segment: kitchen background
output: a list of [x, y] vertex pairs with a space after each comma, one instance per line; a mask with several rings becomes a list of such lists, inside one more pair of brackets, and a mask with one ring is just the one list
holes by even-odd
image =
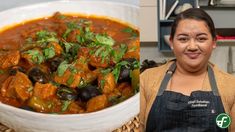
[[[140, 15], [141, 45], [141, 62], [146, 59], [153, 60], [157, 62], [162, 62], [169, 59], [174, 58], [174, 55], [170, 52], [160, 52], [158, 47], [159, 41], [158, 35], [159, 29], [158, 25], [159, 21], [158, 16], [158, 12], [159, 8], [157, 0], [140, 0]], [[225, 28], [220, 35], [225, 35], [229, 33], [230, 35], [235, 36], [235, 0], [198, 0], [198, 4], [211, 16], [215, 24], [216, 28]], [[214, 50], [210, 60], [212, 62], [219, 66], [224, 71], [231, 73], [235, 70], [235, 65], [230, 65], [233, 61], [235, 64], [235, 40], [224, 40], [226, 41], [221, 41], [217, 43], [217, 48]], [[231, 50], [233, 52], [229, 52], [229, 46]], [[230, 58], [228, 57], [230, 53]], [[233, 68], [227, 68], [232, 67]]]

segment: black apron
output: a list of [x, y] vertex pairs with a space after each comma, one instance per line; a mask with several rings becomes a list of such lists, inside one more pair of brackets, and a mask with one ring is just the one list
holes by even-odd
[[219, 95], [217, 86], [216, 82], [212, 68], [208, 65], [208, 74], [211, 87], [213, 91], [193, 91], [190, 96], [183, 95], [183, 94], [171, 91], [165, 91], [165, 90], [170, 79], [176, 68], [176, 63], [174, 62], [168, 70], [162, 82], [161, 83], [160, 88], [156, 97], [149, 113], [147, 121], [146, 132], [228, 132], [228, 128], [224, 129], [219, 128], [216, 124], [216, 116], [220, 114], [225, 112], [221, 99]]

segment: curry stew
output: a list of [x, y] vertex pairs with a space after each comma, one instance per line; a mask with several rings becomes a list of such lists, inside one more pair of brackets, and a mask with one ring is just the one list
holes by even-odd
[[6, 29], [0, 32], [0, 102], [24, 109], [44, 113], [67, 114], [83, 113], [97, 111], [124, 101], [138, 92], [139, 82], [139, 53], [140, 49], [139, 40], [139, 31], [129, 26], [110, 19], [92, 16], [88, 17], [84, 16], [65, 15], [57, 12], [53, 16], [25, 22]]

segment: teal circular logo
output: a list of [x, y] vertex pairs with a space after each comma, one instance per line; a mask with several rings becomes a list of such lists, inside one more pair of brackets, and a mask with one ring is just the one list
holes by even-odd
[[216, 123], [218, 127], [223, 128], [228, 128], [231, 123], [231, 119], [230, 116], [225, 113], [223, 113], [219, 114], [216, 118]]

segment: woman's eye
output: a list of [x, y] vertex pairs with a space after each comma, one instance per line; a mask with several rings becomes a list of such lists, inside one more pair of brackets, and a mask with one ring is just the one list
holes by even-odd
[[200, 42], [203, 42], [207, 40], [207, 38], [205, 37], [200, 37], [196, 39]]
[[179, 41], [183, 43], [183, 42], [187, 42], [189, 39], [186, 37], [181, 37], [183, 38], [178, 38]]

